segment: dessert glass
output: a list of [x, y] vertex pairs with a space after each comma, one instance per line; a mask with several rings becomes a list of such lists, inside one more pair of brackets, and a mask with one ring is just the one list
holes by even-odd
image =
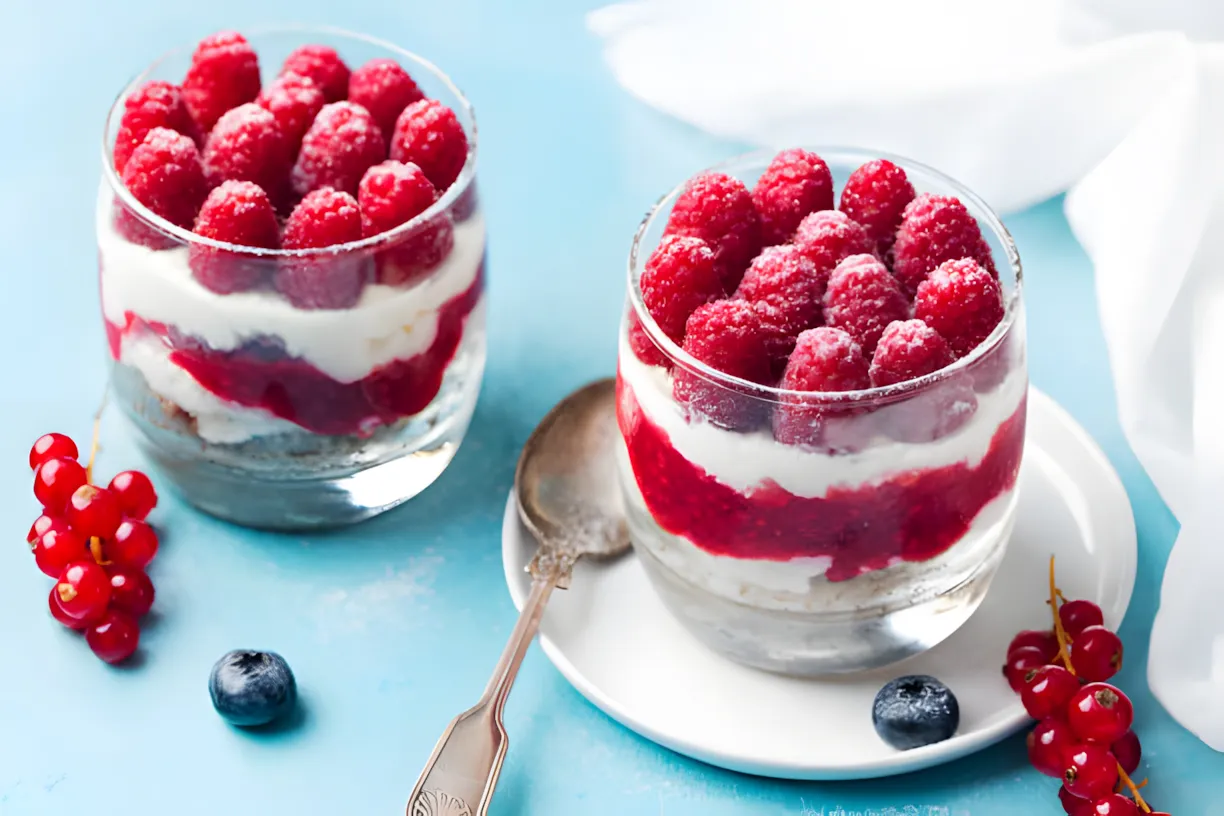
[[[470, 149], [459, 179], [423, 214], [383, 235], [324, 249], [264, 250], [238, 247], [205, 238], [166, 222], [139, 203], [122, 184], [111, 152], [126, 98], [146, 80], [180, 81], [191, 61], [192, 46], [169, 52], [122, 91], [108, 115], [103, 141], [103, 172], [97, 208], [101, 302], [111, 360], [111, 394], [135, 427], [140, 445], [185, 499], [211, 514], [251, 527], [302, 529], [348, 524], [387, 510], [423, 491], [442, 473], [457, 451], [475, 408], [485, 360], [485, 227], [475, 191], [476, 129], [472, 108], [450, 79], [426, 60], [376, 39], [331, 30], [281, 29], [247, 36], [259, 55], [265, 85], [293, 49], [308, 42], [333, 46], [353, 68], [376, 56], [395, 59], [412, 75], [424, 93], [452, 108], [467, 134]], [[356, 303], [347, 308], [297, 308], [270, 285], [286, 267], [309, 268], [322, 281], [333, 275], [357, 276], [363, 282]], [[210, 254], [226, 263], [242, 263], [263, 283], [257, 290], [221, 295], [202, 286], [191, 276], [192, 259]], [[454, 243], [439, 263], [425, 270], [397, 269], [397, 259], [430, 241], [445, 246], [448, 231]], [[144, 240], [129, 241], [134, 220]], [[114, 228], [117, 217], [129, 220], [122, 234]]]
[[[672, 191], [647, 215], [635, 237], [630, 255], [627, 311], [619, 334], [618, 419], [623, 438], [617, 462], [634, 547], [656, 590], [671, 612], [706, 645], [738, 662], [791, 675], [818, 675], [862, 670], [891, 663], [937, 645], [965, 622], [982, 600], [1001, 561], [1016, 516], [1016, 484], [1024, 443], [1027, 379], [1020, 261], [1014, 243], [996, 215], [979, 198], [950, 178], [910, 160], [851, 150], [814, 148], [830, 166], [839, 191], [849, 173], [871, 158], [888, 158], [903, 168], [917, 191], [957, 196], [978, 220], [1000, 272], [1006, 315], [987, 340], [965, 357], [940, 372], [892, 386], [842, 393], [795, 392], [762, 386], [723, 374], [693, 358], [661, 331], [644, 306], [638, 280], [683, 186]], [[818, 448], [776, 442], [769, 426], [774, 410], [797, 402], [823, 417], [823, 445]], [[755, 418], [747, 430], [721, 428], [673, 398], [672, 381], [677, 374], [737, 416]], [[774, 155], [759, 152], [714, 168], [752, 185]]]

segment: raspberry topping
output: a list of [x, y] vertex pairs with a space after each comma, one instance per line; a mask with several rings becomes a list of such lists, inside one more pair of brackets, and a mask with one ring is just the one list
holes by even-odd
[[262, 90], [255, 102], [274, 116], [287, 143], [291, 153], [296, 153], [304, 135], [324, 105], [325, 99], [322, 92], [312, 79], [295, 74], [283, 74]]
[[752, 189], [752, 199], [760, 217], [762, 245], [769, 246], [785, 243], [790, 240], [803, 218], [812, 212], [833, 209], [834, 201], [832, 176], [826, 163], [816, 154], [796, 148], [778, 153]]
[[[387, 161], [368, 169], [359, 186], [358, 200], [360, 205], [363, 237], [368, 237], [382, 233], [406, 223], [429, 208], [438, 198], [437, 190], [416, 165]], [[391, 285], [403, 285], [440, 263], [453, 246], [453, 228], [448, 216], [441, 214], [383, 253], [379, 259], [378, 281]]]
[[224, 181], [251, 181], [258, 185], [273, 198], [279, 200], [286, 195], [291, 156], [291, 150], [273, 113], [254, 103], [247, 103], [228, 111], [220, 118], [209, 136], [203, 154], [204, 169], [210, 184], [217, 185]]
[[118, 130], [113, 155], [114, 167], [121, 173], [132, 152], [141, 144], [150, 130], [157, 127], [168, 128], [189, 137], [198, 144], [201, 139], [199, 130], [188, 109], [178, 88], [165, 81], [149, 81], [125, 99], [124, 111]]
[[397, 161], [416, 163], [440, 192], [447, 190], [458, 177], [467, 159], [468, 145], [466, 134], [453, 111], [438, 101], [430, 99], [421, 99], [405, 107], [395, 123], [390, 149], [391, 158]]
[[886, 159], [878, 159], [865, 163], [854, 171], [847, 180], [840, 199], [840, 210], [862, 226], [876, 244], [878, 251], [882, 257], [891, 249], [905, 208], [915, 196], [915, 190], [902, 169]]
[[[357, 302], [368, 275], [366, 258], [358, 252], [314, 257], [285, 259], [276, 272], [274, 282], [276, 287], [293, 305], [303, 309], [330, 309], [349, 308]], [[310, 191], [287, 218], [282, 239], [283, 249], [300, 249], [326, 247], [358, 240], [362, 237], [361, 217], [357, 201], [350, 194], [327, 187]]]
[[750, 261], [760, 249], [760, 221], [749, 192], [742, 182], [725, 174], [712, 172], [699, 175], [690, 180], [675, 202], [666, 227], [666, 234], [686, 235], [702, 238], [714, 251], [725, 291], [734, 291]]
[[997, 279], [997, 274], [989, 246], [983, 237], [976, 221], [961, 201], [953, 197], [923, 193], [906, 206], [893, 249], [893, 272], [907, 292], [913, 294], [929, 272], [946, 261], [970, 257]]
[[[756, 312], [748, 302], [740, 300], [720, 300], [699, 307], [690, 316], [686, 325], [683, 347], [692, 356], [724, 374], [758, 383], [766, 383], [771, 376], [765, 343], [765, 333]], [[697, 375], [677, 368], [673, 383], [673, 392], [676, 400], [715, 424], [728, 429], [751, 429], [762, 420], [764, 404], [755, 398], [735, 391], [731, 386], [712, 383]]]
[[931, 374], [951, 364], [954, 360], [951, 349], [941, 335], [921, 320], [911, 319], [892, 322], [885, 329], [875, 350], [870, 369], [871, 381], [874, 386], [886, 386]]
[[225, 112], [237, 106], [254, 100], [260, 91], [260, 75], [257, 55], [244, 37], [236, 32], [225, 31], [206, 37], [198, 44], [182, 85], [182, 96], [195, 121], [203, 132], [210, 132], [217, 121]]
[[[838, 328], [820, 327], [801, 332], [783, 374], [781, 387], [788, 390], [815, 392], [840, 392], [869, 388], [868, 365], [861, 348], [851, 335]], [[824, 426], [831, 409], [814, 400], [808, 401], [792, 396], [785, 399], [775, 412], [773, 428], [775, 438], [784, 444], [820, 446], [824, 443]]]
[[311, 79], [322, 91], [328, 104], [344, 99], [347, 92], [350, 75], [348, 67], [333, 48], [322, 45], [304, 45], [294, 50], [286, 59], [281, 70], [281, 74], [295, 74]]
[[[177, 226], [190, 229], [208, 189], [196, 144], [188, 137], [166, 128], [154, 128], [146, 136], [144, 141], [134, 150], [124, 168], [121, 180], [134, 197], [153, 212]], [[119, 207], [116, 225], [125, 236], [138, 243], [144, 243], [159, 236], [127, 210]]]
[[873, 353], [886, 326], [893, 322], [907, 319], [909, 315], [908, 301], [891, 273], [875, 256], [863, 254], [847, 257], [832, 271], [824, 297], [824, 317], [826, 325], [844, 329], [858, 342], [867, 356]]
[[643, 364], [670, 367], [670, 362], [654, 342], [636, 315], [631, 313], [629, 317], [628, 342], [633, 353]]
[[[211, 191], [197, 217], [194, 231], [201, 236], [241, 246], [265, 248], [275, 248], [279, 245], [278, 224], [275, 211], [266, 193], [256, 184], [246, 181], [226, 181]], [[261, 282], [269, 262], [240, 256], [232, 252], [194, 244], [189, 251], [190, 266], [197, 281], [210, 290], [222, 295], [254, 288]]]
[[844, 258], [858, 254], [872, 254], [875, 250], [874, 244], [864, 228], [836, 209], [815, 212], [805, 217], [797, 229], [792, 242], [814, 262], [818, 273], [827, 276]]
[[722, 298], [725, 294], [716, 269], [714, 253], [706, 243], [698, 238], [686, 236], [665, 236], [648, 259], [640, 279], [643, 300], [648, 310], [665, 334], [678, 343], [682, 343], [688, 318], [698, 307]]
[[1004, 310], [1000, 285], [994, 277], [970, 258], [944, 262], [937, 268], [918, 286], [914, 307], [914, 316], [922, 320], [946, 339], [954, 354], [959, 358], [967, 354], [990, 335], [1003, 316]]
[[780, 374], [800, 332], [821, 324], [821, 300], [825, 291], [827, 277], [818, 273], [814, 263], [796, 247], [789, 245], [767, 247], [753, 260], [736, 290], [736, 296], [753, 303], [769, 335], [769, 352], [773, 369]]
[[349, 100], [366, 108], [376, 120], [386, 140], [391, 141], [398, 117], [407, 106], [422, 99], [424, 95], [409, 74], [396, 61], [385, 58], [375, 58], [356, 69], [349, 78], [348, 87]]
[[302, 145], [291, 175], [293, 189], [301, 196], [320, 187], [329, 187], [354, 195], [361, 179], [368, 169], [386, 159], [386, 147], [381, 133], [373, 118], [365, 108], [343, 100], [324, 106], [303, 138]]

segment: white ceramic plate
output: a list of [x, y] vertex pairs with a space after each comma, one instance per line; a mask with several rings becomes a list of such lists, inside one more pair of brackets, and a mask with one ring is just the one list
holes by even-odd
[[[933, 650], [882, 670], [829, 680], [792, 679], [740, 666], [704, 648], [665, 610], [636, 559], [630, 555], [610, 565], [579, 563], [570, 591], [555, 593], [543, 620], [541, 643], [548, 658], [579, 692], [614, 719], [652, 741], [707, 763], [746, 773], [793, 779], [849, 779], [898, 774], [953, 760], [983, 748], [1017, 731], [1029, 720], [999, 671], [1007, 644], [1017, 631], [1051, 625], [1046, 601], [1048, 558], [1056, 554], [1059, 584], [1068, 598], [1087, 598], [1101, 605], [1108, 626], [1118, 626], [1130, 600], [1136, 568], [1136, 535], [1130, 504], [1115, 471], [1087, 433], [1054, 401], [1034, 389], [1030, 397], [1018, 520], [1005, 560], [983, 605], [963, 628]], [[960, 701], [961, 719], [959, 732], [948, 741], [904, 752], [895, 751], [880, 740], [871, 723], [872, 702], [878, 689], [893, 676], [929, 673], [948, 683]], [[520, 609], [530, 583], [524, 570], [535, 544], [519, 522], [511, 496], [503, 525], [503, 560], [511, 595]]]

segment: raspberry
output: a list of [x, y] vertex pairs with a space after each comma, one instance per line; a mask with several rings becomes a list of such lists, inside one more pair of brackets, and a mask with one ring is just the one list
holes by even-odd
[[685, 236], [665, 236], [648, 259], [640, 279], [643, 302], [663, 332], [677, 343], [682, 343], [688, 318], [698, 307], [722, 298], [725, 294], [716, 269], [714, 251], [700, 238]]
[[361, 178], [368, 169], [386, 159], [386, 146], [380, 131], [368, 111], [355, 103], [341, 101], [324, 106], [303, 138], [301, 148], [291, 174], [292, 187], [300, 196], [322, 187], [329, 187], [351, 194], [356, 194]]
[[[194, 230], [199, 235], [216, 240], [247, 247], [276, 248], [279, 243], [277, 216], [269, 198], [260, 186], [248, 181], [226, 181], [211, 191], [197, 217]], [[192, 245], [189, 254], [190, 268], [197, 281], [213, 292], [225, 294], [253, 289], [261, 283], [269, 261], [247, 257], [231, 252], [201, 245]]]
[[879, 255], [884, 258], [892, 247], [905, 209], [916, 194], [903, 169], [888, 160], [878, 159], [866, 163], [855, 170], [847, 180], [840, 199], [840, 210], [863, 227], [875, 244]]
[[[360, 205], [363, 237], [368, 237], [385, 232], [406, 223], [428, 209], [438, 199], [438, 192], [417, 165], [386, 161], [369, 169], [360, 181], [358, 199]], [[448, 215], [442, 214], [427, 222], [378, 256], [378, 281], [390, 285], [404, 285], [440, 263], [453, 247], [453, 227]]]
[[823, 300], [825, 324], [846, 330], [860, 345], [865, 355], [872, 355], [886, 326], [893, 322], [907, 319], [909, 315], [909, 304], [896, 281], [885, 266], [873, 255], [852, 255], [841, 261], [831, 274]]
[[283, 74], [262, 90], [256, 100], [257, 104], [270, 112], [274, 116], [289, 147], [290, 153], [296, 153], [307, 130], [325, 104], [324, 94], [311, 79], [295, 74]]
[[838, 210], [826, 210], [813, 213], [804, 218], [797, 229], [792, 242], [813, 261], [819, 273], [826, 276], [846, 257], [859, 254], [873, 254], [875, 250], [874, 244], [864, 229]]
[[753, 302], [769, 334], [768, 347], [773, 368], [779, 374], [784, 367], [800, 332], [821, 324], [821, 300], [825, 292], [827, 276], [820, 275], [811, 260], [794, 246], [784, 245], [766, 248], [753, 260], [736, 290], [737, 297]]
[[348, 97], [350, 101], [361, 105], [369, 111], [381, 129], [385, 138], [390, 142], [399, 115], [407, 106], [425, 97], [411, 76], [394, 60], [383, 58], [374, 58], [352, 72], [348, 84]]
[[[368, 277], [367, 258], [358, 252], [285, 259], [275, 273], [274, 282], [277, 289], [295, 306], [302, 309], [333, 309], [348, 308], [355, 304]], [[307, 194], [287, 218], [282, 240], [283, 249], [300, 249], [326, 247], [358, 240], [362, 237], [360, 212], [357, 201], [349, 194], [324, 186]]]
[[832, 176], [826, 163], [816, 154], [796, 148], [778, 153], [752, 189], [752, 199], [760, 217], [762, 245], [767, 246], [782, 244], [790, 240], [803, 218], [812, 212], [833, 209], [834, 199]]
[[290, 147], [274, 115], [256, 103], [246, 103], [226, 112], [217, 122], [208, 138], [203, 154], [204, 169], [211, 185], [218, 185], [225, 181], [250, 181], [260, 186], [272, 199], [281, 200], [286, 196], [289, 171], [292, 159]]
[[[121, 180], [135, 198], [157, 215], [178, 226], [190, 229], [208, 190], [197, 146], [189, 137], [165, 128], [154, 128], [134, 151], [124, 167]], [[163, 247], [172, 241], [154, 230], [121, 205], [116, 211], [116, 228], [131, 241], [155, 247]]]
[[989, 272], [970, 259], [943, 262], [918, 286], [914, 307], [914, 316], [922, 320], [946, 339], [956, 357], [962, 357], [987, 338], [1001, 320], [1004, 313], [1000, 284]]
[[167, 128], [187, 136], [198, 144], [201, 140], [200, 132], [188, 109], [178, 88], [165, 81], [149, 81], [128, 96], [124, 104], [124, 112], [120, 122], [113, 154], [115, 170], [121, 173], [132, 153], [143, 141], [149, 131], [157, 127]]
[[[764, 332], [757, 313], [748, 302], [740, 300], [720, 300], [698, 307], [689, 318], [686, 325], [683, 347], [692, 356], [724, 374], [758, 383], [765, 383], [771, 377]], [[677, 401], [721, 427], [733, 430], [746, 430], [756, 427], [763, 418], [763, 403], [754, 397], [736, 392], [732, 386], [713, 383], [687, 371], [677, 370], [674, 377], [673, 392]]]
[[391, 159], [418, 164], [439, 191], [445, 192], [458, 177], [467, 159], [468, 145], [466, 134], [453, 111], [438, 101], [430, 99], [421, 99], [404, 108], [395, 123], [390, 148]]
[[671, 363], [661, 350], [655, 344], [636, 315], [631, 313], [629, 316], [628, 339], [631, 351], [643, 364], [661, 366], [671, 369]]
[[912, 295], [930, 272], [946, 261], [971, 258], [997, 279], [997, 274], [989, 246], [983, 237], [976, 221], [961, 201], [953, 197], [923, 193], [906, 205], [893, 249], [893, 272], [907, 292]]
[[[839, 328], [820, 327], [801, 332], [785, 369], [780, 387], [788, 390], [814, 392], [841, 392], [869, 388], [868, 365], [860, 346], [850, 334]], [[824, 444], [824, 426], [830, 414], [830, 409], [816, 401], [808, 401], [792, 396], [784, 399], [775, 412], [773, 426], [774, 437], [783, 444], [820, 446]]]
[[294, 50], [286, 59], [281, 70], [281, 75], [296, 74], [310, 79], [319, 87], [328, 103], [343, 100], [346, 96], [350, 74], [348, 67], [333, 48], [322, 45], [304, 45]]
[[760, 221], [749, 192], [742, 182], [725, 174], [712, 172], [699, 175], [690, 180], [675, 202], [666, 226], [665, 234], [686, 235], [701, 238], [714, 250], [720, 275], [726, 292], [735, 291], [749, 263], [760, 249]]
[[225, 112], [237, 106], [254, 100], [260, 91], [260, 75], [257, 55], [244, 37], [238, 33], [226, 31], [204, 38], [197, 46], [182, 86], [182, 95], [187, 107], [203, 132], [209, 133], [217, 121]]
[[939, 370], [955, 361], [951, 349], [941, 335], [920, 319], [892, 321], [885, 329], [875, 350], [870, 369], [871, 379], [874, 386], [885, 386], [921, 377]]

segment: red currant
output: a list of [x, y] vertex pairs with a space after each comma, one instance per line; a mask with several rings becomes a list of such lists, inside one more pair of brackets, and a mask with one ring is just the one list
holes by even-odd
[[1057, 638], [1054, 632], [1050, 630], [1025, 630], [1016, 635], [1009, 645], [1007, 651], [1009, 655], [1017, 649], [1030, 646], [1041, 650], [1046, 656], [1046, 662], [1053, 660], [1058, 653], [1059, 648]]
[[106, 489], [87, 484], [81, 486], [72, 494], [67, 507], [67, 521], [85, 537], [94, 537], [107, 538], [113, 535], [122, 520], [122, 514], [118, 499], [115, 494]]
[[1124, 737], [1133, 722], [1133, 705], [1126, 695], [1114, 686], [1103, 683], [1091, 683], [1079, 689], [1070, 700], [1067, 709], [1067, 721], [1078, 738], [1108, 746]]
[[158, 550], [158, 538], [152, 527], [145, 522], [137, 520], [124, 520], [119, 525], [113, 536], [105, 545], [105, 551], [108, 558], [117, 565], [127, 566], [136, 569], [144, 569], [154, 558]]
[[63, 458], [53, 458], [45, 461], [38, 466], [34, 478], [34, 494], [49, 514], [58, 514], [63, 512], [70, 498], [77, 489], [87, 482], [86, 469], [73, 459]]
[[111, 664], [118, 663], [128, 658], [136, 651], [139, 641], [139, 627], [135, 619], [126, 613], [113, 609], [107, 611], [100, 621], [87, 629], [86, 640], [92, 651], [102, 660]]
[[1059, 800], [1068, 816], [1095, 816], [1092, 812], [1092, 802], [1074, 795], [1069, 792], [1065, 787], [1060, 787], [1059, 792]]
[[1023, 690], [1027, 676], [1029, 672], [1046, 664], [1047, 660], [1040, 649], [1030, 646], [1025, 646], [1012, 651], [1008, 656], [1007, 662], [1003, 667], [1003, 672], [1013, 691], [1019, 693]]
[[1088, 681], [1102, 681], [1110, 679], [1121, 667], [1123, 656], [1123, 646], [1119, 637], [1105, 626], [1088, 626], [1077, 635], [1071, 649], [1072, 664], [1081, 678]]
[[1139, 816], [1140, 811], [1137, 805], [1132, 799], [1117, 793], [1112, 793], [1096, 801], [1089, 812], [1093, 816]]
[[1061, 717], [1065, 715], [1067, 704], [1080, 688], [1079, 680], [1061, 665], [1046, 665], [1030, 671], [1027, 682], [1021, 693], [1021, 699], [1027, 712], [1035, 719], [1056, 716]]
[[1085, 799], [1093, 800], [1111, 793], [1118, 779], [1118, 768], [1116, 759], [1104, 745], [1088, 742], [1073, 746], [1068, 752], [1066, 759], [1066, 768], [1063, 775], [1064, 784], [1070, 793]]
[[116, 475], [109, 484], [109, 489], [117, 496], [123, 512], [128, 518], [143, 520], [157, 504], [158, 498], [154, 488], [148, 476], [139, 471], [125, 471]]
[[45, 574], [53, 578], [59, 578], [69, 564], [91, 558], [85, 540], [74, 530], [66, 525], [53, 527], [43, 534], [35, 544], [33, 551], [37, 566]]
[[1087, 627], [1097, 625], [1103, 625], [1103, 614], [1099, 606], [1091, 602], [1083, 600], [1071, 600], [1062, 604], [1059, 610], [1059, 614], [1063, 629], [1070, 637], [1074, 638]]
[[110, 603], [111, 607], [137, 618], [142, 617], [148, 613], [154, 601], [155, 592], [152, 582], [142, 570], [122, 567], [111, 567], [108, 571], [110, 575], [111, 592]]
[[1134, 731], [1128, 731], [1124, 736], [1111, 745], [1111, 751], [1115, 756], [1125, 773], [1130, 774], [1134, 773], [1138, 768], [1142, 754], [1141, 744]]
[[1076, 740], [1070, 728], [1064, 721], [1053, 718], [1046, 718], [1037, 724], [1025, 739], [1030, 763], [1044, 775], [1062, 779], [1067, 766], [1067, 755], [1069, 750], [1076, 745]]
[[83, 620], [99, 614], [108, 606], [111, 590], [109, 577], [101, 566], [92, 561], [80, 561], [71, 564], [64, 569], [55, 588], [62, 611], [68, 616], [79, 620]]
[[78, 448], [71, 438], [59, 433], [48, 433], [38, 438], [32, 447], [29, 456], [29, 462], [31, 469], [35, 469], [46, 460], [54, 458], [78, 459], [79, 455]]
[[48, 597], [48, 605], [51, 616], [58, 622], [67, 627], [77, 631], [82, 631], [90, 626], [97, 618], [92, 618], [84, 620], [79, 620], [69, 617], [63, 610], [59, 602], [56, 587], [53, 586]]
[[27, 541], [33, 549], [39, 538], [51, 529], [69, 529], [69, 525], [58, 517], [45, 514], [41, 514], [32, 525], [27, 535]]

